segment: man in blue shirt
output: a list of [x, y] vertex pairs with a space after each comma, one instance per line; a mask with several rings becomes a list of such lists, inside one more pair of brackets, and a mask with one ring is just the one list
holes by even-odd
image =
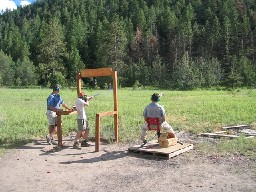
[[62, 111], [61, 106], [62, 106], [68, 110], [73, 110], [67, 106], [64, 102], [59, 93], [60, 89], [61, 88], [57, 85], [53, 87], [53, 92], [48, 96], [47, 101], [47, 113], [46, 113], [48, 120], [49, 128], [48, 126], [49, 134], [50, 135], [46, 135], [47, 142], [50, 144], [52, 144], [56, 145], [57, 143], [54, 138], [55, 135], [57, 131], [57, 114], [55, 114], [59, 111]]
[[[164, 107], [158, 104], [158, 101], [160, 101], [160, 95], [156, 93], [155, 93], [151, 96], [151, 100], [152, 102], [148, 105], [146, 106], [143, 113], [144, 119], [146, 121], [148, 117], [157, 118], [155, 117], [159, 118], [159, 124], [163, 130], [164, 129], [168, 134], [168, 137], [171, 138], [175, 138], [175, 135], [173, 130], [171, 126], [166, 121], [166, 115]], [[148, 126], [146, 122], [145, 122], [141, 127], [141, 141], [142, 139], [143, 143], [147, 143], [146, 138], [145, 140], [147, 129], [148, 131]]]

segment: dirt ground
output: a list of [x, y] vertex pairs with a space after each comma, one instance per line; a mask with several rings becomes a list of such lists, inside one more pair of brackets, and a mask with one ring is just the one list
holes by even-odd
[[134, 191], [139, 192], [167, 192], [171, 191], [188, 192], [188, 191], [217, 192], [223, 191], [228, 192], [256, 192], [256, 180], [255, 167], [256, 162], [240, 156], [219, 157], [202, 155], [197, 149], [196, 144], [194, 144], [194, 149], [167, 160], [152, 156], [147, 156], [135, 153], [129, 153], [127, 149], [136, 143], [120, 144], [100, 144], [100, 152], [95, 152], [95, 147], [93, 142], [91, 142], [92, 146], [83, 148], [80, 150], [72, 148], [72, 141], [68, 138], [63, 141], [67, 146], [58, 151], [48, 151], [52, 146], [47, 145], [46, 140], [37, 140], [31, 143], [9, 151], [0, 158], [0, 191], [3, 192], [69, 192], [110, 192], [115, 191], [130, 192]]

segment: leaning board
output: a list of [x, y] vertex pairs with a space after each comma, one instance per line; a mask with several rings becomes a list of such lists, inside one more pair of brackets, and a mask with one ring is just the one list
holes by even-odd
[[144, 155], [148, 155], [162, 158], [169, 159], [180, 154], [190, 150], [193, 149], [193, 144], [189, 144], [183, 143], [183, 145], [178, 143], [176, 145], [168, 147], [168, 148], [159, 147], [159, 145], [155, 143], [149, 143], [142, 147], [139, 146], [141, 145], [136, 145], [129, 148], [128, 149], [129, 152], [134, 153], [138, 153]]

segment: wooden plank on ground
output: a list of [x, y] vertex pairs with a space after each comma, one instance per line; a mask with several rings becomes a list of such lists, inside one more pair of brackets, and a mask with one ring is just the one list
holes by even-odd
[[218, 131], [213, 133], [217, 134], [222, 134], [228, 132], [226, 131]]
[[241, 133], [245, 134], [247, 136], [256, 136], [256, 131], [251, 129], [245, 129], [241, 130]]
[[176, 145], [165, 148], [161, 147], [155, 143], [151, 143], [141, 148], [140, 145], [136, 145], [129, 148], [128, 149], [129, 152], [138, 153], [144, 155], [148, 155], [162, 158], [169, 159], [183, 153], [192, 149], [193, 149], [193, 144], [187, 144], [185, 143], [182, 145], [178, 143]]
[[222, 128], [224, 129], [241, 129], [248, 128], [251, 126], [247, 125], [238, 125], [234, 126], [226, 126]]
[[209, 133], [201, 133], [200, 136], [210, 137], [215, 138], [230, 138], [231, 139], [240, 137], [237, 135], [233, 135], [223, 134]]

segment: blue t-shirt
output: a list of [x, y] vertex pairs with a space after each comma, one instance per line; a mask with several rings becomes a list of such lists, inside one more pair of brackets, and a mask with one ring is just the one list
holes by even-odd
[[153, 117], [151, 118], [159, 117], [161, 122], [161, 116], [162, 118], [165, 114], [165, 111], [163, 107], [157, 103], [153, 102], [151, 103], [145, 107], [143, 114], [144, 117]]
[[52, 110], [48, 107], [51, 106], [52, 106], [58, 109], [60, 109], [61, 105], [64, 103], [63, 100], [59, 94], [54, 94], [52, 93], [48, 96], [47, 101], [47, 110]]

